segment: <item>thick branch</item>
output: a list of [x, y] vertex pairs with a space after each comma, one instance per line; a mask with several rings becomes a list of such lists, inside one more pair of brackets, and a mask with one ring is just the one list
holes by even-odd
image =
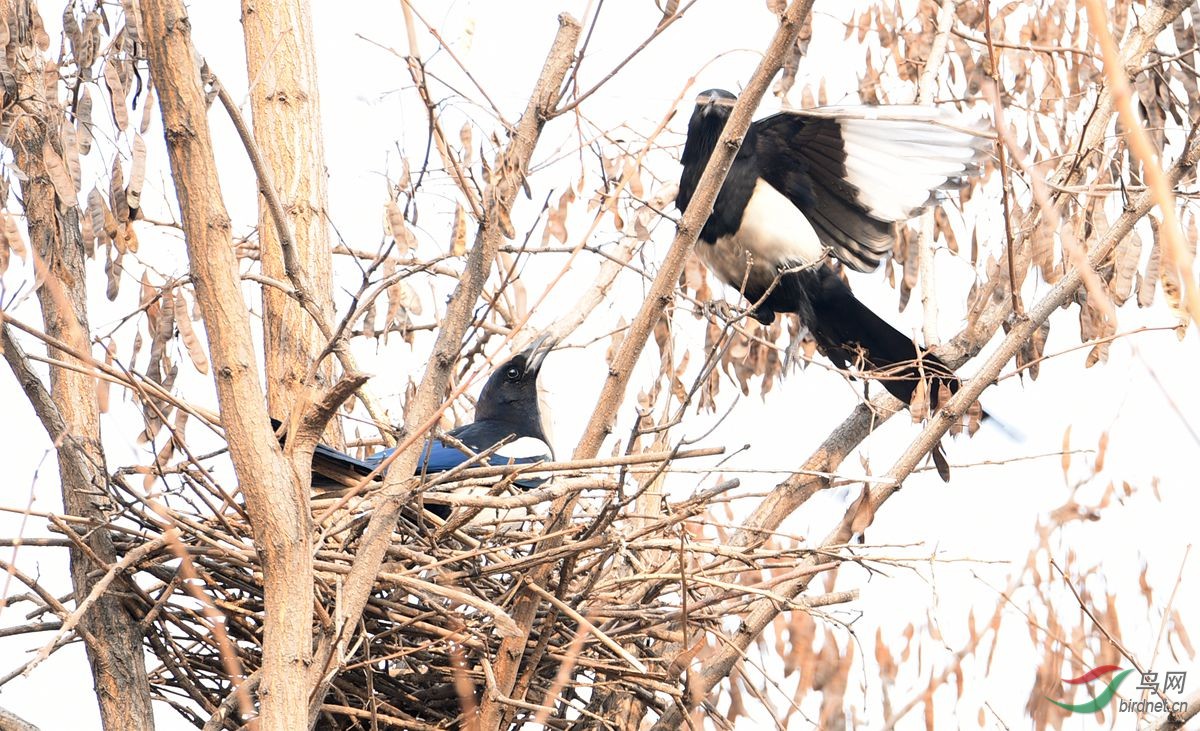
[[[332, 264], [325, 215], [328, 205], [327, 180], [311, 8], [308, 0], [242, 1], [241, 8], [255, 146], [263, 159], [254, 166], [261, 190], [258, 233], [263, 273], [276, 279], [286, 274], [296, 287], [296, 301], [274, 288], [263, 289], [264, 354], [268, 400], [271, 412], [280, 415], [302, 405], [311, 386], [332, 384], [335, 376], [332, 362], [315, 363], [323, 355], [332, 336]], [[347, 371], [355, 371], [344, 342], [330, 343]], [[342, 444], [340, 424], [331, 421], [325, 439], [337, 447]], [[225, 95], [221, 101], [235, 118], [239, 116]], [[307, 382], [315, 371], [318, 384]]]
[[[110, 501], [95, 380], [83, 365], [90, 350], [87, 281], [78, 204], [71, 193], [54, 188], [47, 155], [63, 156], [66, 148], [60, 130], [65, 113], [52, 91], [48, 94], [44, 75], [57, 67], [47, 63], [31, 32], [38, 9], [26, 0], [7, 0], [0, 8], [0, 23], [9, 21], [8, 62], [4, 110], [5, 144], [10, 146], [20, 177], [20, 192], [38, 276], [44, 282], [37, 292], [46, 334], [82, 357], [48, 346], [48, 356], [64, 365], [51, 368], [48, 394], [4, 326], [5, 354], [57, 449], [62, 502], [67, 514], [106, 523]], [[80, 623], [102, 721], [105, 729], [153, 729], [149, 684], [139, 630], [115, 593], [104, 593]], [[109, 563], [117, 558], [109, 530], [91, 530], [80, 547], [72, 547], [70, 572], [74, 597], [85, 597], [95, 585], [96, 562]]]
[[0, 708], [0, 730], [5, 731], [39, 731], [38, 727], [24, 720], [17, 715]]
[[263, 557], [265, 610], [260, 719], [263, 729], [298, 729], [307, 725], [307, 671], [311, 654], [313, 603], [311, 540], [311, 520], [306, 495], [283, 458], [267, 416], [252, 339], [248, 311], [242, 296], [228, 218], [224, 207], [206, 114], [207, 110], [186, 13], [180, 0], [143, 0], [145, 39], [152, 75], [161, 100], [161, 112], [174, 183], [182, 217], [192, 275], [211, 350], [217, 394], [232, 460], [251, 518], [255, 545]]
[[[272, 222], [260, 221], [260, 240], [269, 229], [272, 239], [261, 243], [263, 271], [269, 273], [281, 267], [291, 286], [290, 291], [279, 287], [264, 288], [280, 294], [277, 299], [264, 292], [264, 323], [266, 328], [268, 404], [271, 414], [291, 412], [308, 392], [303, 386], [318, 385], [333, 389], [333, 369], [317, 360], [332, 350], [350, 379], [359, 380], [359, 369], [342, 331], [331, 325], [328, 278], [320, 275], [320, 268], [301, 263], [316, 258], [331, 259], [323, 235], [318, 242], [312, 230], [305, 231], [309, 239], [302, 245], [293, 233], [270, 171], [234, 101], [215, 74], [209, 78], [242, 143], [255, 174], [265, 210], [259, 216]], [[321, 424], [327, 442], [332, 445], [342, 445], [341, 428], [330, 413]], [[381, 424], [384, 420], [383, 413], [373, 397], [361, 387], [356, 393], [372, 418]], [[325, 221], [322, 214], [315, 219], [311, 215], [304, 221], [310, 229]], [[303, 315], [282, 303], [292, 299], [303, 309]], [[306, 345], [308, 349], [301, 353], [296, 348]], [[294, 210], [297, 204], [287, 205], [287, 211]], [[339, 407], [348, 395], [334, 406]], [[309, 384], [317, 375], [316, 384]], [[322, 398], [329, 397], [326, 389]], [[278, 282], [277, 277], [266, 277]]]

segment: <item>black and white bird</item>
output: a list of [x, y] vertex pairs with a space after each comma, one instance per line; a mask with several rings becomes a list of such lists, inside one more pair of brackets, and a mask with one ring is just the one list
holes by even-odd
[[[893, 245], [895, 223], [911, 218], [933, 203], [937, 194], [976, 172], [991, 141], [952, 113], [918, 105], [880, 107], [843, 107], [779, 113], [752, 123], [696, 244], [696, 253], [723, 282], [738, 289], [754, 307], [753, 316], [767, 324], [779, 313], [796, 313], [824, 354], [840, 368], [852, 367], [881, 381], [887, 390], [909, 405], [920, 379], [931, 379], [930, 400], [935, 409], [940, 382], [957, 391], [959, 381], [947, 366], [863, 305], [853, 294], [825, 253], [856, 271], [873, 271]], [[699, 94], [689, 123], [676, 206], [686, 210], [737, 98], [726, 90], [714, 89]]]
[[[446, 432], [447, 436], [476, 454], [502, 445], [485, 460], [480, 460], [471, 466], [496, 466], [530, 464], [553, 460], [553, 451], [550, 442], [550, 417], [544, 393], [540, 390], [538, 378], [543, 361], [555, 344], [553, 337], [543, 335], [496, 369], [486, 382], [477, 400], [474, 421]], [[394, 449], [386, 449], [361, 460], [320, 443], [313, 452], [313, 487], [324, 488], [352, 485], [374, 471], [393, 453]], [[434, 437], [425, 442], [415, 474], [428, 475], [448, 471], [471, 460], [472, 456], [450, 441]], [[531, 489], [545, 482], [543, 478], [518, 478], [514, 483], [518, 488]], [[443, 519], [451, 513], [445, 506], [429, 504], [426, 509]]]

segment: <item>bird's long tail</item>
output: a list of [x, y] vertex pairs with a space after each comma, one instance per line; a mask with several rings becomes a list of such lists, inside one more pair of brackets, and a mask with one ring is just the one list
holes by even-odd
[[[808, 319], [809, 328], [822, 351], [840, 368], [853, 366], [877, 380], [893, 395], [912, 408], [919, 391], [925, 392], [930, 411], [938, 409], [944, 385], [952, 395], [962, 384], [951, 369], [935, 355], [917, 347], [911, 339], [883, 320], [855, 297], [849, 287], [831, 268], [823, 267], [816, 274], [818, 286], [807, 288], [808, 300], [805, 304], [812, 308]], [[948, 482], [950, 478], [950, 466], [939, 442], [930, 453], [941, 480]]]
[[313, 488], [335, 488], [352, 486], [361, 482], [362, 478], [374, 471], [380, 461], [376, 459], [368, 461], [360, 460], [323, 444], [318, 444], [313, 453]]
[[[314, 450], [312, 468], [312, 487], [320, 489], [347, 487], [355, 485], [374, 470], [379, 463], [378, 459], [363, 461], [318, 442]], [[271, 418], [272, 428], [278, 431], [282, 424], [280, 420]]]
[[954, 372], [935, 355], [917, 347], [912, 340], [882, 319], [856, 298], [848, 286], [831, 268], [823, 267], [814, 273], [817, 281], [804, 288], [812, 310], [811, 317], [801, 314], [821, 350], [841, 369], [853, 366], [875, 378], [894, 396], [911, 406], [920, 384], [924, 381], [931, 408], [937, 408], [942, 384], [954, 394], [961, 384]]

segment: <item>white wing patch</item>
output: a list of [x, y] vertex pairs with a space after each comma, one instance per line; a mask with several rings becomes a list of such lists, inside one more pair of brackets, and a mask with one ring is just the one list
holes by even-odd
[[820, 116], [838, 116], [845, 153], [846, 181], [858, 189], [858, 201], [878, 220], [889, 222], [908, 220], [930, 203], [932, 195], [970, 172], [981, 160], [990, 142], [978, 132], [972, 132], [957, 114], [929, 107], [909, 106], [870, 108], [833, 108], [822, 110]]
[[532, 437], [521, 437], [502, 446], [495, 454], [503, 459], [516, 459], [549, 458], [551, 454], [550, 446], [540, 439]]
[[[738, 232], [721, 238], [713, 246], [702, 242], [695, 249], [708, 267], [729, 286], [740, 287], [744, 281], [751, 285], [768, 286], [777, 274], [777, 265], [784, 263], [791, 265], [806, 265], [822, 257], [824, 248], [810, 222], [789, 199], [760, 178], [743, 213]], [[753, 266], [747, 274], [747, 252], [753, 257]]]

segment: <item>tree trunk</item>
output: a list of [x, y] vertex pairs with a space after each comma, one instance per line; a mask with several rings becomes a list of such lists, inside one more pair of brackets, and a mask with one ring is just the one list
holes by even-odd
[[191, 26], [180, 0], [142, 0], [146, 45], [154, 84], [157, 89], [172, 173], [184, 226], [191, 273], [209, 342], [220, 409], [232, 460], [250, 517], [254, 542], [263, 562], [265, 615], [259, 726], [266, 731], [304, 729], [307, 725], [306, 675], [312, 658], [313, 570], [311, 550], [312, 520], [306, 494], [283, 457], [266, 412], [251, 333], [249, 313], [244, 302], [231, 237], [230, 224], [219, 185], [203, 89], [190, 36]]
[[[273, 2], [242, 1], [242, 15], [255, 143], [267, 167], [292, 228], [296, 260], [302, 270], [307, 289], [330, 322], [333, 311], [331, 292], [331, 254], [327, 239], [327, 183], [311, 13], [308, 0], [280, 0]], [[282, 415], [302, 401], [306, 370], [327, 344], [315, 323], [293, 298], [275, 288], [263, 287], [263, 320], [268, 404], [272, 414]], [[279, 235], [261, 194], [258, 233], [263, 274], [276, 280], [287, 281]], [[328, 387], [334, 379], [332, 359], [326, 359], [317, 374], [318, 385]], [[325, 442], [340, 446], [342, 439], [339, 423], [333, 419], [326, 430]]]
[[[58, 201], [42, 151], [48, 146], [62, 157], [64, 151], [59, 126], [64, 114], [55, 98], [46, 97], [41, 54], [30, 36], [14, 33], [9, 41], [28, 53], [12, 54], [17, 104], [5, 103], [10, 142], [18, 168], [27, 176], [20, 185], [31, 244], [44, 269], [38, 295], [46, 332], [82, 353], [90, 352], [85, 268], [77, 200]], [[58, 463], [65, 513], [94, 521], [98, 526], [106, 522], [107, 474], [100, 438], [100, 422], [95, 380], [87, 374], [89, 365], [51, 347], [48, 357], [79, 365], [80, 370], [50, 368], [51, 404], [36, 409], [51, 439], [60, 446]], [[116, 591], [103, 594], [79, 622], [93, 676], [102, 722], [106, 729], [152, 729], [154, 725], [140, 629], [124, 608]], [[73, 546], [70, 552], [72, 588], [77, 602], [88, 595], [98, 577], [106, 570]], [[118, 561], [110, 534], [101, 528], [84, 532], [83, 540], [97, 559], [109, 565]], [[36, 8], [18, 0], [3, 5], [9, 29], [29, 31]]]

